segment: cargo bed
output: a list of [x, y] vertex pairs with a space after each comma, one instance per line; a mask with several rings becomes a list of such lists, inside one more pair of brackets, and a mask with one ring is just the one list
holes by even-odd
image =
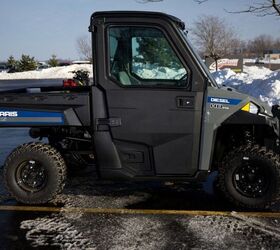
[[77, 88], [74, 90], [68, 90], [61, 87], [45, 87], [41, 88], [16, 89], [0, 92], [0, 127], [25, 127], [46, 125], [59, 126], [90, 126], [90, 101], [88, 87]]

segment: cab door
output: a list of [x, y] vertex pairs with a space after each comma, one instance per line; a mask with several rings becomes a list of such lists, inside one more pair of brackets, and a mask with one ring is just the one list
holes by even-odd
[[146, 25], [133, 25], [129, 26], [119, 25], [108, 25], [105, 33], [107, 49], [106, 73], [107, 77], [101, 84], [105, 94], [107, 114], [110, 125], [110, 135], [122, 167], [117, 170], [131, 176], [193, 176], [197, 170], [198, 162], [203, 96], [203, 91], [194, 88], [194, 79], [198, 79], [191, 67], [191, 62], [184, 57], [173, 37], [169, 35], [167, 31], [161, 27]]

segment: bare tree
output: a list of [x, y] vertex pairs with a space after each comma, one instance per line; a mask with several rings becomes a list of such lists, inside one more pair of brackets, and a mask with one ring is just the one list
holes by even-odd
[[275, 40], [273, 45], [273, 49], [275, 49], [280, 50], [280, 39], [279, 38]]
[[87, 60], [92, 61], [92, 52], [91, 43], [89, 38], [90, 37], [84, 36], [77, 38], [77, 48], [78, 52], [83, 60]]
[[274, 41], [272, 37], [267, 35], [263, 35], [265, 34], [257, 36], [254, 40], [248, 42], [248, 51], [255, 54], [260, 57], [260, 56], [263, 57], [266, 51], [270, 49], [273, 49], [274, 45]]
[[238, 43], [238, 40], [232, 27], [226, 24], [224, 20], [218, 17], [214, 16], [203, 16], [196, 21], [193, 26], [191, 30], [191, 35], [193, 36], [195, 44], [197, 45], [201, 53], [205, 56], [211, 57], [215, 59], [229, 54], [234, 50]]

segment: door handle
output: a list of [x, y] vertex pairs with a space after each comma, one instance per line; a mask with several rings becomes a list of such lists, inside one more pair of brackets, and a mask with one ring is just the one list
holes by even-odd
[[178, 108], [182, 108], [193, 109], [194, 107], [194, 97], [188, 97], [182, 96], [184, 97], [177, 97], [176, 100], [177, 106]]

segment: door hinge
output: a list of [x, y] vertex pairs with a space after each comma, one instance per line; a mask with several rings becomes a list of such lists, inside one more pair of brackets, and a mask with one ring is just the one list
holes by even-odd
[[122, 125], [121, 118], [111, 117], [113, 118], [100, 118], [96, 119], [96, 130], [98, 131], [102, 130], [102, 131], [110, 129], [108, 128], [111, 127], [118, 127]]

